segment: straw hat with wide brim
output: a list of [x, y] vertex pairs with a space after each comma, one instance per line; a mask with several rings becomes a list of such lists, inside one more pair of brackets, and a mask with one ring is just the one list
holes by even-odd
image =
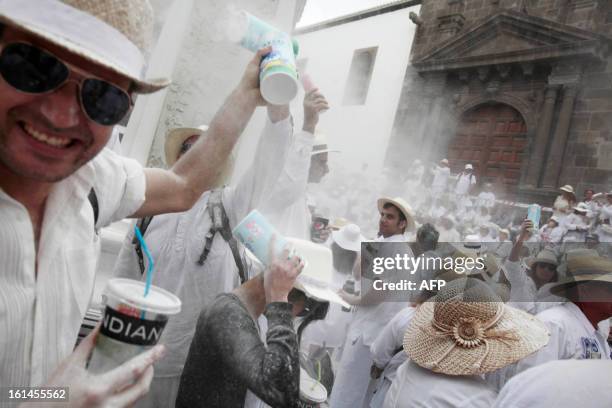
[[184, 127], [172, 129], [167, 135], [164, 148], [166, 164], [170, 167], [178, 160], [179, 153], [183, 142], [192, 136], [196, 135], [201, 136], [208, 130], [208, 125], [202, 125], [198, 127]]
[[135, 93], [152, 93], [169, 85], [170, 81], [165, 78], [145, 79], [143, 75], [146, 69], [145, 56], [152, 36], [154, 23], [153, 10], [148, 0], [43, 0], [30, 1], [18, 0], [1, 0], [0, 5], [0, 22], [43, 39], [55, 45], [133, 81]]
[[357, 225], [353, 224], [349, 224], [337, 231], [333, 231], [332, 235], [334, 242], [338, 244], [342, 248], [349, 251], [358, 252], [361, 250], [361, 242], [366, 240], [361, 234], [360, 229]]
[[568, 298], [570, 297], [569, 289], [581, 283], [592, 282], [600, 282], [604, 284], [612, 285], [612, 260], [598, 256], [576, 256], [568, 257], [567, 264], [567, 277], [566, 277], [550, 288], [550, 292], [556, 295]]
[[407, 230], [415, 230], [415, 223], [413, 211], [412, 209], [404, 199], [399, 197], [393, 198], [387, 198], [383, 197], [383, 198], [378, 199], [377, 203], [379, 212], [380, 210], [381, 212], [386, 204], [391, 204], [398, 208], [402, 213], [405, 217], [407, 221]]
[[475, 279], [464, 278], [450, 282], [431, 300], [422, 304], [417, 310], [404, 336], [403, 348], [411, 360], [423, 367], [432, 371], [449, 375], [477, 375], [493, 371], [512, 364], [537, 351], [548, 343], [549, 335], [545, 325], [533, 315], [505, 305], [497, 295], [484, 283]]
[[[167, 166], [171, 167], [175, 164], [179, 157], [179, 153], [183, 142], [192, 136], [197, 135], [201, 136], [206, 134], [208, 127], [207, 125], [202, 125], [196, 128], [192, 127], [177, 128], [170, 131], [167, 136], [164, 148], [165, 152], [165, 158]], [[233, 152], [226, 160], [213, 187], [220, 187], [227, 183], [230, 179], [233, 171], [235, 160]]]
[[560, 190], [571, 194], [575, 196], [575, 192], [573, 187], [570, 185], [565, 185], [561, 187], [560, 186]]

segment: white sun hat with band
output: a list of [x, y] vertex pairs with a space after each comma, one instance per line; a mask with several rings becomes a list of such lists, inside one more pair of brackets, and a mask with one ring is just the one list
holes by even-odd
[[169, 85], [170, 81], [164, 78], [144, 79], [146, 66], [145, 57], [152, 35], [154, 22], [152, 7], [147, 0], [40, 0], [33, 1], [25, 0], [0, 0], [0, 23], [13, 27], [40, 38], [96, 64], [108, 69], [133, 81], [135, 93], [152, 93]]
[[534, 316], [504, 304], [498, 296], [484, 283], [476, 279], [462, 278], [448, 283], [435, 297], [419, 306], [404, 336], [403, 348], [411, 360], [420, 366], [435, 372], [451, 375], [476, 375], [490, 372], [514, 363], [542, 348], [548, 343], [549, 335], [545, 325]]
[[318, 154], [327, 153], [338, 153], [341, 151], [334, 149], [329, 149], [328, 142], [326, 134], [317, 130], [315, 134], [315, 139], [313, 143], [313, 147], [311, 155], [313, 156]]
[[334, 242], [338, 244], [343, 249], [355, 252], [359, 252], [361, 249], [361, 242], [366, 240], [361, 234], [360, 228], [354, 224], [348, 224], [337, 231], [333, 231], [332, 235]]

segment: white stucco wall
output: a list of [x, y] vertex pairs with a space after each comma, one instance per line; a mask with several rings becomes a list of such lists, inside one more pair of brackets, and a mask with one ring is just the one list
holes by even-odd
[[[342, 154], [332, 156], [329, 161], [341, 161], [343, 165], [352, 170], [360, 170], [363, 163], [368, 163], [368, 172], [377, 172], [381, 170], [399, 99], [406, 67], [409, 62], [410, 49], [416, 26], [407, 17], [412, 10], [418, 14], [419, 5], [384, 14], [297, 36], [300, 46], [300, 58], [308, 58], [306, 70], [330, 102], [331, 109], [322, 115], [319, 128], [327, 134], [332, 147], [342, 150]], [[342, 102], [354, 50], [378, 46], [377, 54], [366, 103], [358, 106], [343, 106]], [[296, 113], [301, 109], [298, 104], [294, 104]]]

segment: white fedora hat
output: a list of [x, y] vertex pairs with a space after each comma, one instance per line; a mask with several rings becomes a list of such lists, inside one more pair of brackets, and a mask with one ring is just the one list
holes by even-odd
[[95, 64], [110, 70], [133, 81], [135, 93], [151, 93], [168, 86], [170, 82], [167, 78], [145, 79], [145, 56], [152, 36], [154, 23], [153, 10], [148, 0], [43, 0], [30, 1], [18, 0], [0, 0], [0, 22], [28, 33], [52, 43]]
[[586, 203], [582, 202], [580, 202], [577, 206], [573, 207], [573, 210], [576, 211], [586, 213], [590, 210], [589, 209]]
[[353, 224], [349, 224], [337, 231], [333, 231], [332, 234], [333, 239], [341, 248], [352, 251], [356, 252], [360, 251], [361, 247], [361, 242], [366, 240], [360, 233], [360, 229], [357, 225]]
[[472, 164], [469, 164], [469, 163], [465, 165], [465, 169], [467, 170], [470, 169], [468, 170], [473, 170], [473, 168]]
[[313, 143], [313, 149], [311, 155], [313, 156], [318, 154], [334, 152], [334, 153], [338, 153], [341, 151], [334, 149], [329, 149], [327, 137], [325, 133], [318, 131], [316, 131], [315, 135], [315, 139]]

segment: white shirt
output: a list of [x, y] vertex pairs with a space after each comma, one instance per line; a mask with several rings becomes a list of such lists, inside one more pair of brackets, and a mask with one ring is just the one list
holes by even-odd
[[461, 237], [459, 233], [456, 229], [452, 228], [447, 230], [441, 227], [437, 230], [439, 230], [439, 237], [438, 241], [441, 242], [459, 242], [461, 241]]
[[98, 229], [136, 212], [144, 202], [145, 178], [142, 167], [134, 160], [121, 157], [105, 148], [101, 153], [69, 177], [55, 184], [47, 200], [37, 255], [34, 246], [33, 228], [26, 207], [0, 190], [0, 211], [2, 222], [0, 230], [0, 257], [2, 264], [0, 292], [0, 383], [4, 386], [35, 386], [44, 384], [61, 361], [72, 352], [80, 326], [90, 300], [94, 286], [96, 266], [100, 253], [100, 240], [95, 230], [93, 211], [87, 197], [91, 188], [95, 188], [99, 204]]
[[547, 408], [551, 407], [560, 408], [603, 408], [612, 407], [612, 393], [610, 389], [612, 382], [612, 363], [600, 360], [562, 360], [547, 363], [530, 369], [512, 378], [500, 392], [494, 408]]
[[433, 169], [434, 175], [432, 186], [435, 191], [442, 191], [446, 188], [449, 178], [451, 174], [450, 172], [450, 168], [446, 167], [441, 167], [437, 166]]
[[520, 261], [514, 262], [507, 260], [504, 264], [504, 269], [506, 277], [510, 283], [510, 294], [509, 305], [532, 314], [536, 314], [552, 307], [565, 303], [565, 299], [550, 293], [549, 291], [551, 284], [544, 285], [538, 290], [532, 278], [528, 276], [526, 266]]
[[495, 401], [496, 393], [485, 382], [480, 376], [453, 376], [436, 373], [425, 369], [408, 360], [399, 367], [396, 378], [388, 392], [385, 401], [384, 408], [490, 408]]
[[469, 193], [470, 187], [476, 184], [476, 176], [473, 174], [462, 173], [458, 176], [458, 180], [455, 189], [455, 193], [459, 195], [464, 195]]
[[547, 325], [551, 334], [549, 343], [542, 349], [519, 364], [521, 371], [530, 366], [541, 364], [546, 361], [564, 359], [605, 359], [610, 360], [610, 350], [607, 340], [609, 329], [609, 323], [606, 319], [596, 330], [578, 306], [571, 302], [563, 304], [538, 313], [537, 317]]
[[565, 218], [563, 226], [566, 231], [565, 235], [563, 238], [563, 242], [584, 242], [587, 234], [587, 229], [589, 228], [589, 224], [580, 216], [576, 214], [572, 213]]
[[479, 194], [478, 199], [479, 205], [482, 206], [489, 208], [493, 207], [495, 204], [495, 193], [491, 192], [484, 191]]
[[[353, 319], [349, 327], [347, 338], [353, 341], [361, 337], [364, 345], [370, 346], [389, 320], [405, 307], [405, 304], [397, 301], [384, 301], [373, 305], [360, 305], [356, 307], [353, 315]], [[374, 241], [381, 242], [405, 242], [405, 237], [401, 233], [387, 238], [379, 237]], [[370, 285], [367, 284], [368, 279], [363, 277], [361, 281], [361, 296], [366, 296], [365, 290], [369, 290]], [[407, 243], [399, 255], [407, 254], [410, 258], [414, 255]], [[389, 281], [392, 275], [398, 273], [397, 271], [386, 271], [382, 277], [385, 281]], [[395, 257], [397, 247], [392, 248], [388, 247], [381, 247], [389, 249]], [[380, 253], [376, 256], [385, 256], [385, 254]]]
[[408, 327], [416, 309], [410, 305], [399, 311], [383, 329], [378, 336], [370, 348], [371, 354], [375, 365], [379, 368], [384, 368], [382, 375], [391, 381], [395, 381], [397, 368], [407, 359], [406, 353], [402, 350], [398, 352], [398, 349], [402, 348], [404, 335]]
[[560, 243], [562, 239], [565, 232], [564, 227], [558, 226], [552, 228], [547, 225], [544, 225], [539, 232], [540, 239], [545, 242], [554, 243]]
[[[278, 180], [278, 187], [269, 194], [276, 199], [269, 200], [258, 209], [277, 230], [284, 236], [310, 240], [311, 215], [307, 203], [307, 187], [314, 137], [310, 132], [300, 131], [296, 135], [300, 142], [293, 158], [287, 161], [285, 170]], [[278, 160], [272, 156], [269, 156], [271, 160]]]
[[[210, 192], [205, 192], [188, 212], [164, 214], [154, 217], [145, 234], [145, 239], [155, 262], [153, 284], [177, 294], [182, 302], [181, 312], [169, 320], [160, 340], [167, 348], [166, 356], [155, 365], [155, 377], [175, 377], [181, 375], [195, 329], [198, 317], [202, 309], [219, 294], [233, 290], [240, 284], [237, 266], [230, 248], [220, 233], [216, 233], [210, 252], [203, 266], [197, 263], [202, 253], [208, 233], [212, 225], [208, 207]], [[291, 123], [288, 119], [272, 124], [268, 121], [258, 145], [253, 164], [235, 187], [224, 187], [222, 195], [223, 205], [232, 227], [261, 203], [269, 199], [279, 177], [283, 172], [284, 160], [269, 160], [276, 157], [292, 159], [294, 154], [288, 151], [293, 142]], [[141, 280], [147, 277], [140, 274], [137, 257], [132, 243], [133, 231], [126, 238], [115, 267], [115, 275]], [[247, 261], [247, 271], [251, 277], [256, 273], [244, 253], [244, 248], [239, 245], [241, 257]], [[148, 264], [145, 259], [145, 271]], [[294, 145], [299, 145], [298, 139]]]

